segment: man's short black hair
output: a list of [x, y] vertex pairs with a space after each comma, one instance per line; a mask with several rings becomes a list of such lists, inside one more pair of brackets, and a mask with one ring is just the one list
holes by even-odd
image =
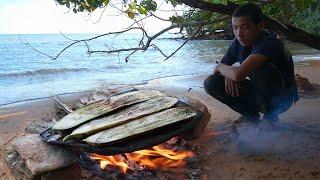
[[247, 3], [240, 6], [233, 12], [232, 17], [236, 17], [245, 16], [249, 17], [253, 23], [258, 24], [264, 19], [264, 16], [260, 7], [257, 5], [253, 3]]

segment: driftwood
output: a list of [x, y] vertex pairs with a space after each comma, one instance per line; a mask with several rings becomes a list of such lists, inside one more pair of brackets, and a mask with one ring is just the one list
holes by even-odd
[[57, 96], [53, 96], [55, 102], [58, 106], [59, 107], [66, 112], [69, 113], [73, 112], [73, 110], [67, 105], [60, 100]]

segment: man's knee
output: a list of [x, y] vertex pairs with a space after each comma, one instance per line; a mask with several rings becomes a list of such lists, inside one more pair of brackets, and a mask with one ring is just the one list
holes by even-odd
[[215, 97], [219, 94], [221, 90], [224, 90], [224, 77], [214, 74], [216, 75], [211, 75], [207, 77], [204, 81], [204, 88], [207, 93], [214, 97]]

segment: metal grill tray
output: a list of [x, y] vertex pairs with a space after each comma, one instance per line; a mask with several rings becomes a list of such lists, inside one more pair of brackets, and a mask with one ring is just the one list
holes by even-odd
[[196, 125], [200, 122], [203, 115], [202, 112], [180, 101], [174, 107], [186, 107], [196, 111], [196, 116], [156, 129], [152, 131], [145, 132], [136, 136], [105, 144], [97, 145], [94, 146], [81, 141], [70, 141], [64, 142], [62, 141], [63, 137], [71, 133], [73, 129], [66, 131], [59, 131], [49, 128], [41, 133], [40, 134], [41, 138], [46, 142], [52, 144], [63, 146], [63, 147], [72, 149], [74, 151], [80, 152], [84, 152], [97, 153], [103, 155], [112, 155], [130, 152], [151, 147], [162, 143], [174, 137], [178, 136], [182, 137], [187, 134], [191, 132]]

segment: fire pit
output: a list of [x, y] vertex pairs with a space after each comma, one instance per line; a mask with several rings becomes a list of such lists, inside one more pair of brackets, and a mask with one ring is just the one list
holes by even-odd
[[[199, 102], [180, 99], [172, 108], [179, 109], [187, 109], [193, 112], [193, 116], [149, 130], [131, 137], [111, 142], [98, 144], [90, 144], [80, 139], [73, 139], [66, 141], [62, 140], [73, 131], [76, 127], [64, 130], [56, 130], [51, 127], [41, 132], [39, 137], [35, 134], [32, 136], [33, 140], [28, 135], [24, 137], [19, 138], [18, 146], [14, 146], [14, 152], [18, 151], [17, 157], [21, 159], [22, 169], [27, 168], [26, 173], [22, 174], [17, 173], [17, 177], [32, 177], [32, 179], [41, 177], [59, 177], [57, 174], [63, 175], [71, 169], [72, 175], [84, 179], [117, 179], [121, 178], [130, 179], [139, 179], [149, 177], [146, 179], [154, 179], [154, 177], [175, 177], [177, 174], [182, 177], [195, 177], [194, 169], [200, 169], [199, 163], [188, 163], [197, 161], [195, 146], [191, 146], [182, 138], [189, 139], [195, 138], [204, 128], [211, 117], [204, 105], [197, 106]], [[66, 158], [72, 155], [79, 157], [74, 165], [60, 169], [53, 166], [49, 168], [43, 168], [51, 170], [45, 171], [40, 170], [35, 173], [33, 165], [37, 165], [37, 162], [42, 162], [47, 160], [34, 158], [39, 154], [44, 157], [48, 154], [52, 153], [51, 149], [62, 150], [66, 150]], [[32, 143], [33, 151], [26, 151], [21, 144], [26, 141], [35, 142], [35, 139], [37, 143]], [[66, 106], [62, 108], [66, 113], [57, 112], [57, 115], [64, 115], [72, 112], [72, 108]], [[15, 164], [15, 158], [6, 162], [10, 167]], [[29, 159], [34, 162], [32, 165], [26, 164], [24, 159]], [[115, 113], [121, 112], [129, 106], [124, 106], [124, 107], [116, 110]], [[38, 150], [40, 146], [48, 150], [44, 152]], [[10, 156], [11, 151], [7, 154], [3, 154], [3, 157]], [[195, 102], [196, 106], [190, 105]], [[62, 155], [60, 160], [64, 161]], [[50, 155], [55, 160], [54, 155]], [[63, 164], [73, 162], [69, 161]], [[25, 152], [25, 154], [19, 152]], [[52, 161], [46, 162], [51, 163]]]
[[[80, 166], [87, 170], [88, 174], [97, 176], [101, 178], [114, 179], [155, 179], [155, 177], [162, 179], [172, 179], [180, 176], [180, 179], [184, 179], [189, 176], [192, 176], [191, 173], [200, 169], [199, 163], [190, 163], [198, 160], [195, 153], [191, 151], [192, 147], [186, 144], [181, 138], [173, 138], [174, 144], [169, 144], [171, 140], [165, 143], [150, 148], [129, 153], [125, 153], [111, 156], [106, 156], [93, 153], [81, 153], [78, 163], [79, 161]], [[199, 166], [190, 168], [191, 165], [195, 166]]]
[[98, 146], [93, 146], [83, 142], [65, 142], [61, 140], [71, 131], [55, 131], [50, 128], [40, 134], [41, 138], [48, 143], [55, 144], [70, 148], [75, 151], [82, 152], [89, 152], [96, 153], [102, 155], [113, 155], [123, 153], [130, 152], [151, 147], [157, 145], [166, 141], [176, 136], [185, 136], [196, 127], [202, 117], [202, 112], [191, 107], [187, 107], [189, 106], [184, 103], [180, 102], [175, 107], [186, 107], [194, 109], [198, 113], [194, 117], [175, 123], [169, 125], [144, 134], [134, 138], [135, 139], [131, 139], [109, 144], [105, 144]]
[[198, 125], [200, 121], [203, 117], [203, 113], [195, 108], [180, 101], [173, 108], [186, 108], [196, 113], [196, 115], [190, 118], [148, 131], [133, 137], [114, 142], [96, 145], [88, 144], [82, 141], [64, 141], [62, 140], [75, 129], [61, 130], [56, 130], [49, 128], [40, 134], [41, 138], [48, 143], [71, 149], [75, 152], [79, 153], [79, 164], [91, 174], [92, 173], [102, 178], [108, 178], [112, 177], [116, 178], [131, 177], [146, 177], [146, 174], [150, 174], [150, 177], [154, 176], [154, 173], [159, 173], [164, 174], [167, 172], [183, 175], [185, 171], [186, 159], [190, 159], [196, 155], [190, 149], [177, 144], [177, 142], [186, 142], [179, 137], [187, 137]]

